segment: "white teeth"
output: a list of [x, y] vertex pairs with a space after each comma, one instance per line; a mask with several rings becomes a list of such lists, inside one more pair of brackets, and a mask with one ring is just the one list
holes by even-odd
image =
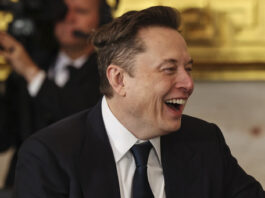
[[183, 105], [185, 104], [187, 100], [183, 99], [172, 99], [168, 100], [165, 102], [169, 103]]

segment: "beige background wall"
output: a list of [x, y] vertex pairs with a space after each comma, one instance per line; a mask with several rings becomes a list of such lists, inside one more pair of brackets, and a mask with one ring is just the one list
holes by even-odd
[[265, 82], [242, 82], [238, 83], [232, 82], [217, 82], [213, 83], [207, 82], [195, 82], [195, 90], [188, 103], [185, 110], [186, 114], [192, 115], [217, 124], [220, 127], [231, 150], [233, 155], [237, 158], [240, 164], [248, 173], [252, 175], [261, 182], [265, 189], [265, 109]]

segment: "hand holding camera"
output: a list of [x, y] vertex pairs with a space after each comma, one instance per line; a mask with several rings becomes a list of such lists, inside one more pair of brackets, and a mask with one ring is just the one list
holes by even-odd
[[3, 56], [10, 65], [14, 71], [21, 75], [29, 82], [33, 79], [40, 70], [30, 57], [29, 55], [23, 46], [23, 45], [10, 35], [8, 33], [4, 32], [0, 32], [0, 45], [1, 47], [0, 52], [0, 56]]

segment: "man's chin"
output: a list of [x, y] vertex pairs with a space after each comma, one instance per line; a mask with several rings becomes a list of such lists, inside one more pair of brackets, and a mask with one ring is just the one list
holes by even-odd
[[62, 42], [61, 45], [63, 48], [68, 49], [74, 49], [72, 50], [78, 49], [76, 50], [80, 49], [79, 50], [83, 48], [85, 46], [86, 46], [88, 45], [84, 43], [87, 43], [83, 41], [81, 43], [79, 39], [78, 41], [72, 41]]
[[166, 135], [172, 133], [173, 133], [179, 130], [181, 126], [181, 121], [178, 121], [178, 123], [170, 124], [169, 124], [163, 128], [162, 132], [161, 132], [162, 134], [160, 135]]

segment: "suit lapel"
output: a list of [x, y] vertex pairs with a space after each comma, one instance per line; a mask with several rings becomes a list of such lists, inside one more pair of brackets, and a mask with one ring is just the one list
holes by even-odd
[[[86, 122], [87, 124], [85, 135], [77, 161], [77, 171], [83, 193], [85, 198], [93, 197], [102, 198], [108, 197], [111, 198], [116, 198], [120, 197], [119, 183], [114, 156], [109, 141], [104, 125], [101, 110], [101, 101], [89, 112]], [[201, 181], [203, 167], [202, 160], [198, 152], [196, 152], [192, 145], [193, 143], [185, 133], [189, 133], [183, 129], [181, 129], [174, 133], [161, 137], [161, 150], [162, 164], [165, 181], [166, 198], [187, 198], [185, 197], [201, 198], [202, 194], [203, 181]]]
[[196, 198], [201, 196], [200, 182], [202, 170], [200, 157], [189, 145], [189, 141], [182, 137], [184, 132], [181, 130], [166, 136], [161, 137], [161, 151], [163, 171], [165, 180], [165, 189], [167, 198], [176, 198], [174, 197], [182, 198], [191, 197]]
[[78, 172], [84, 197], [84, 198], [95, 197], [99, 198], [108, 197], [113, 197], [117, 198], [120, 197], [120, 194], [118, 178], [114, 157], [105, 129], [101, 113], [101, 101], [92, 110], [89, 114], [87, 118], [87, 131], [85, 132], [86, 136], [84, 139], [77, 165], [77, 172]]

